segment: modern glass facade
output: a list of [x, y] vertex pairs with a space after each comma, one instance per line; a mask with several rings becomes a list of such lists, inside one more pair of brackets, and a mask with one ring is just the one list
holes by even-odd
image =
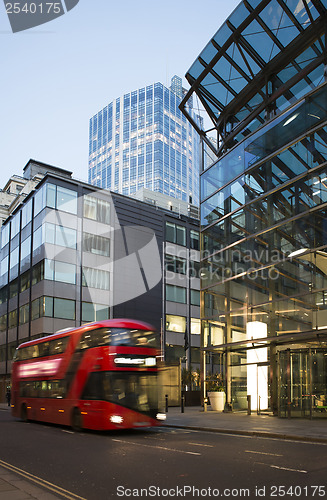
[[281, 416], [297, 416], [318, 417], [327, 416], [327, 213], [327, 101], [325, 28], [327, 17], [325, 1], [301, 2], [249, 0], [241, 3], [205, 48], [186, 76], [192, 86], [184, 102], [194, 91], [205, 105], [217, 133], [213, 141], [207, 132], [205, 140], [218, 156], [218, 160], [201, 174], [201, 303], [204, 392], [211, 373], [223, 372], [229, 410], [247, 409], [247, 396], [251, 396], [252, 409], [259, 411], [269, 409]]
[[[126, 195], [132, 195], [143, 187], [197, 205], [199, 204], [199, 136], [182, 114], [178, 107], [183, 96], [182, 79], [174, 76], [170, 89], [159, 83], [142, 88], [116, 99], [90, 119], [89, 136], [89, 183]], [[200, 127], [200, 118], [190, 109], [190, 100], [188, 104], [190, 114]]]

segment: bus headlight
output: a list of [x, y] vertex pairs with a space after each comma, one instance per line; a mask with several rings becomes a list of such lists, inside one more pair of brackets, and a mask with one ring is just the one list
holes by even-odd
[[166, 414], [162, 413], [158, 413], [156, 416], [156, 419], [159, 420], [163, 421], [166, 420]]
[[123, 417], [118, 415], [114, 415], [110, 416], [110, 421], [115, 424], [121, 424], [123, 421]]

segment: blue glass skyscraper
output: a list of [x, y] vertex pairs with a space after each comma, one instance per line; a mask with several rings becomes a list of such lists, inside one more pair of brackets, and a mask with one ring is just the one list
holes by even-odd
[[[171, 82], [171, 88], [166, 88], [162, 83], [155, 83], [127, 94], [114, 100], [90, 119], [89, 136], [89, 162], [88, 179], [91, 184], [127, 195], [132, 195], [143, 187], [195, 204], [199, 204], [199, 169], [200, 159], [199, 136], [181, 113], [178, 107], [184, 95], [181, 78], [174, 76]], [[189, 104], [190, 112], [196, 121], [200, 124], [200, 117], [193, 113], [191, 101]]]

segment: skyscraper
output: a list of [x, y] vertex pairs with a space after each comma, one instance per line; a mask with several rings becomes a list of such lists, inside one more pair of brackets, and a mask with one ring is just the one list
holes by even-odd
[[[88, 179], [90, 184], [127, 195], [132, 195], [143, 187], [195, 204], [199, 203], [199, 169], [200, 159], [199, 136], [180, 111], [178, 107], [186, 91], [182, 88], [182, 79], [174, 75], [169, 89], [159, 82], [124, 95], [111, 102], [90, 119], [89, 136], [89, 162]], [[188, 104], [190, 114], [200, 126], [200, 117], [193, 112], [191, 100]]]

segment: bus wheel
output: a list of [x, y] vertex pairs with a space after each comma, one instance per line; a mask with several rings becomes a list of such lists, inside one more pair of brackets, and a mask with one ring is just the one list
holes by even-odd
[[27, 422], [28, 421], [27, 410], [26, 404], [23, 404], [21, 408], [21, 419], [23, 422]]
[[74, 408], [72, 414], [71, 426], [74, 431], [76, 432], [80, 432], [82, 429], [82, 417], [79, 409], [78, 408]]

